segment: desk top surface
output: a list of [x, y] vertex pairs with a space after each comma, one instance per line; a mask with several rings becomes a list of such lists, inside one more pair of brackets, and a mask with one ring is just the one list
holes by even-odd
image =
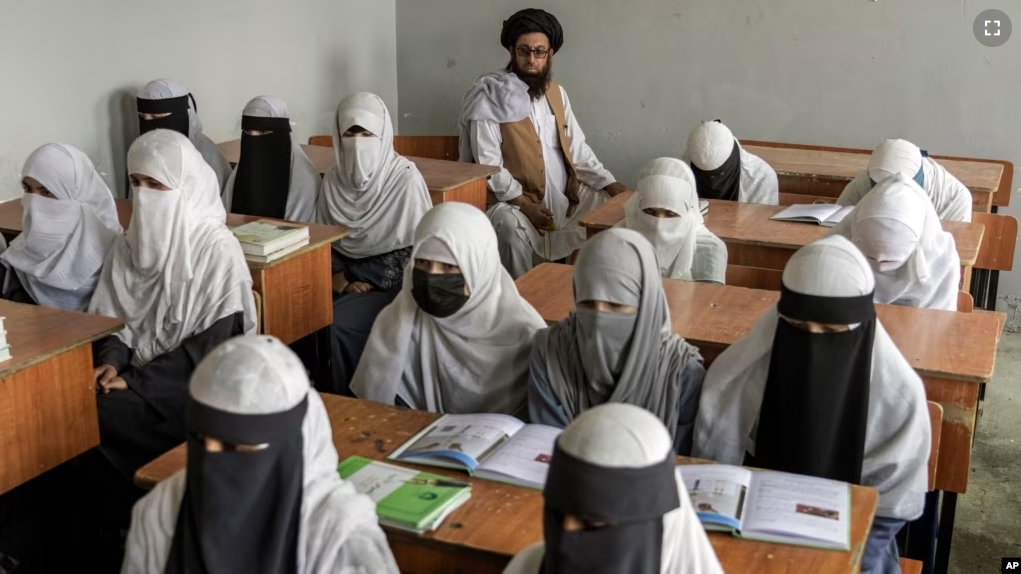
[[[876, 304], [878, 318], [904, 356], [920, 375], [973, 382], [988, 382], [992, 377], [998, 340], [1006, 316], [1002, 313], [961, 313]], [[729, 346], [748, 333], [756, 321], [779, 299], [779, 292], [665, 279], [664, 290], [668, 301], [673, 331], [695, 345]], [[517, 280], [517, 286], [520, 293], [548, 323], [559, 321], [574, 309], [571, 266], [555, 264], [542, 264]]]
[[11, 347], [11, 359], [0, 363], [0, 379], [37, 364], [64, 352], [99, 339], [122, 329], [125, 324], [121, 320], [102, 316], [68, 311], [42, 306], [22, 304], [0, 300], [0, 317], [4, 317], [4, 328], [7, 332], [6, 340]]
[[[430, 191], [448, 191], [499, 172], [499, 168], [494, 166], [412, 157], [408, 157], [420, 171]], [[322, 175], [334, 165], [334, 156], [332, 147], [318, 146], [302, 144], [302, 148]], [[232, 140], [218, 145], [231, 164], [236, 164], [240, 156], [240, 140]]]
[[[709, 208], [704, 217], [707, 228], [725, 242], [795, 250], [826, 236], [830, 228], [811, 223], [778, 221], [769, 219], [787, 207], [718, 200], [709, 200]], [[962, 265], [971, 266], [975, 264], [984, 234], [985, 226], [979, 223], [941, 221], [943, 229], [953, 235]], [[594, 230], [603, 230], [611, 228], [624, 218], [624, 206], [634, 193], [624, 192], [606, 202], [602, 206], [581, 217], [579, 225]]]
[[[747, 151], [763, 159], [780, 175], [833, 179], [850, 181], [867, 168], [870, 154], [816, 150], [785, 147], [770, 147], [749, 145], [743, 147]], [[973, 192], [994, 193], [999, 189], [1004, 167], [1000, 164], [959, 160], [939, 159], [938, 162]]]
[[[390, 530], [387, 534], [407, 540], [421, 539], [498, 554], [509, 558], [542, 538], [542, 519], [543, 503], [541, 491], [481, 479], [467, 478], [473, 485], [473, 496], [435, 531], [421, 536]], [[823, 572], [850, 572], [858, 560], [878, 502], [876, 490], [854, 486], [852, 490], [852, 552], [836, 552], [742, 540], [721, 534], [710, 534], [710, 539], [726, 572], [750, 572], [781, 573], [813, 570]], [[396, 408], [373, 402], [322, 394], [331, 420], [335, 444], [341, 459], [356, 455], [380, 460], [434, 420], [438, 414]], [[136, 475], [136, 482], [149, 488], [186, 466], [186, 451], [183, 445], [141, 468]], [[466, 480], [464, 472], [428, 467], [417, 467]], [[681, 464], [696, 464], [703, 461], [680, 459]]]

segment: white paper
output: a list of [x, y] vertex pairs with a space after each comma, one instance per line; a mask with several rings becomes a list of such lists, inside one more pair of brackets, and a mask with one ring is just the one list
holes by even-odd
[[694, 509], [700, 520], [728, 525], [736, 529], [741, 527], [743, 510], [746, 505], [747, 492], [752, 480], [752, 471], [741, 467], [725, 465], [683, 465], [678, 467], [687, 489]]
[[345, 480], [353, 485], [357, 492], [368, 496], [377, 503], [390, 494], [405, 485], [407, 481], [415, 479], [420, 473], [416, 470], [379, 463], [371, 463], [354, 473]]
[[523, 483], [537, 487], [544, 487], [555, 442], [562, 429], [541, 425], [527, 425], [519, 431], [499, 449], [491, 454], [479, 468], [479, 475], [495, 474], [509, 477]]
[[785, 473], [760, 471], [754, 474], [742, 532], [749, 537], [755, 532], [789, 535], [839, 544], [847, 544], [850, 520], [849, 487], [846, 483]]
[[454, 454], [462, 454], [478, 463], [496, 446], [501, 444], [525, 426], [523, 422], [509, 415], [489, 414], [473, 414], [471, 415], [445, 415], [425, 434], [410, 444], [404, 446], [399, 454], [401, 458], [426, 455], [432, 453], [449, 455]]
[[843, 206], [832, 204], [799, 204], [790, 206], [770, 218], [776, 220], [791, 220], [798, 219], [807, 220], [824, 221], [841, 210]]

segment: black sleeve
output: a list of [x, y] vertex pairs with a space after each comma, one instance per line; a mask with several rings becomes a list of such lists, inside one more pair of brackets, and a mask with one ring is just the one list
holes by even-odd
[[331, 277], [345, 271], [346, 267], [345, 260], [347, 259], [335, 249], [331, 248]]
[[15, 272], [6, 265], [0, 265], [0, 290], [2, 290], [2, 294], [1, 298], [12, 302], [36, 305], [37, 303], [31, 295], [27, 291], [22, 284], [16, 272]]
[[377, 291], [390, 293], [400, 291], [402, 287], [405, 268], [411, 256], [412, 249], [411, 246], [374, 256], [358, 259], [346, 259], [345, 277], [351, 282], [361, 281], [369, 284]]
[[125, 344], [121, 339], [113, 335], [110, 335], [93, 343], [93, 361], [95, 367], [105, 364], [111, 365], [119, 374], [125, 371], [129, 368], [133, 355], [132, 349]]
[[162, 414], [177, 412], [183, 412], [187, 386], [191, 375], [198, 363], [218, 345], [235, 336], [244, 334], [244, 314], [239, 312], [219, 320], [204, 331], [184, 340], [178, 348], [155, 358], [143, 367], [132, 367], [117, 373], [124, 379], [128, 386]]

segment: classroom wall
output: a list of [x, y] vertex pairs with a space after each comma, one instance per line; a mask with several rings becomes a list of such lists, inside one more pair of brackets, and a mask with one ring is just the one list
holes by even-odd
[[[1021, 170], [1020, 114], [1015, 112], [1017, 94], [1021, 92], [1021, 30], [1002, 47], [986, 49], [975, 40], [971, 25], [980, 12], [991, 7], [1003, 10], [1021, 27], [1021, 9], [1012, 14], [1009, 5], [980, 0], [570, 0], [397, 0], [398, 81], [401, 97], [400, 134], [455, 134], [462, 93], [476, 75], [505, 65], [510, 58], [498, 42], [503, 19], [522, 7], [541, 7], [555, 13], [565, 27], [565, 47], [554, 59], [554, 77], [564, 85], [592, 148], [618, 179], [632, 184], [642, 163], [655, 156], [680, 154], [691, 128], [703, 119], [723, 119], [740, 138], [870, 148], [886, 137], [905, 137], [936, 154], [1009, 159]], [[1021, 272], [1000, 275], [1000, 296], [1021, 297]], [[1021, 193], [1004, 212], [1021, 216]]]
[[310, 135], [325, 133], [336, 104], [347, 94], [359, 90], [375, 91], [397, 115], [395, 0], [178, 0], [169, 3], [156, 0], [0, 0], [0, 99], [4, 109], [0, 123], [0, 201], [21, 196], [19, 172], [27, 155], [41, 144], [56, 141], [74, 144], [92, 157], [114, 191], [125, 190], [125, 154], [138, 131], [133, 92], [152, 79], [167, 77], [179, 80], [194, 93], [206, 134], [217, 142], [240, 137], [240, 112], [252, 97], [266, 94], [280, 96], [288, 102], [297, 137], [305, 142]]

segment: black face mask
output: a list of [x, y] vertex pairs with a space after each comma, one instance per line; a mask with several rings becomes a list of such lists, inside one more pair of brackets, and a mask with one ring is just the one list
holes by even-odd
[[139, 119], [140, 135], [158, 129], [168, 129], [189, 137], [190, 125], [188, 112], [189, 108], [189, 98], [194, 103], [194, 99], [190, 94], [181, 97], [153, 100], [141, 98], [136, 98], [137, 113], [154, 114], [162, 114], [169, 113], [169, 116], [150, 120]]
[[273, 132], [259, 136], [243, 134], [241, 140], [241, 153], [232, 195], [231, 213], [282, 219], [286, 218], [286, 207], [289, 194], [291, 161], [291, 128], [288, 118], [273, 118], [242, 116], [242, 129]]
[[695, 177], [697, 194], [700, 198], [738, 201], [740, 189], [741, 163], [740, 158], [740, 145], [735, 140], [731, 156], [719, 167], [713, 170], [703, 170], [691, 163], [689, 164]]
[[463, 274], [431, 274], [418, 269], [414, 269], [412, 294], [416, 302], [423, 311], [437, 318], [445, 318], [451, 316], [459, 310], [467, 303], [469, 296], [465, 295], [465, 280]]

